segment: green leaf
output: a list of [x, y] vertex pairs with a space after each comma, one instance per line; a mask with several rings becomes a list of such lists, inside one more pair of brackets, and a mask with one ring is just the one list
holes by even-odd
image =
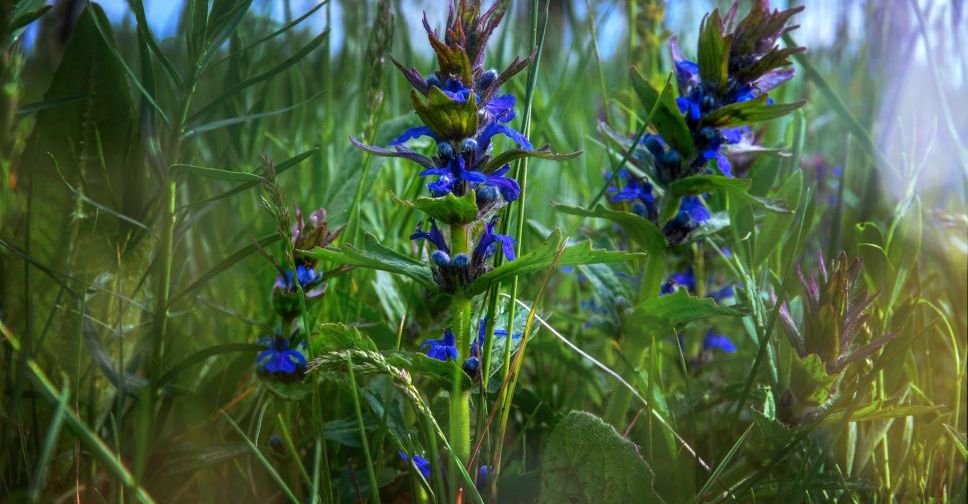
[[937, 412], [945, 408], [941, 405], [900, 405], [893, 401], [884, 401], [878, 400], [859, 407], [853, 405], [829, 409], [821, 420], [825, 424], [839, 424], [844, 421], [843, 414], [849, 410], [851, 411], [849, 421], [858, 422], [884, 420], [910, 416], [914, 416]]
[[746, 179], [741, 179], [717, 175], [696, 175], [677, 180], [670, 185], [670, 193], [675, 196], [695, 195], [713, 192], [723, 192], [736, 199], [777, 212], [791, 212], [782, 202], [752, 195], [749, 191], [750, 181]]
[[634, 213], [610, 209], [601, 205], [596, 205], [591, 211], [583, 207], [557, 204], [554, 207], [559, 211], [567, 214], [607, 219], [621, 226], [631, 239], [650, 254], [661, 255], [667, 246], [665, 237], [661, 230], [652, 222]]
[[645, 253], [633, 253], [592, 249], [591, 241], [587, 240], [565, 248], [558, 254], [563, 241], [561, 230], [556, 229], [546, 240], [531, 251], [512, 261], [505, 262], [496, 268], [477, 278], [466, 290], [468, 294], [474, 294], [482, 292], [492, 285], [509, 278], [531, 272], [548, 269], [558, 256], [557, 266], [575, 266], [585, 264], [617, 262], [645, 257]]
[[417, 260], [383, 246], [374, 236], [368, 233], [364, 239], [364, 248], [361, 250], [349, 244], [344, 244], [338, 248], [324, 248], [318, 247], [308, 251], [300, 251], [304, 256], [318, 260], [329, 261], [339, 264], [354, 266], [386, 271], [404, 275], [412, 278], [427, 288], [435, 288], [432, 272], [429, 266]]
[[354, 327], [349, 327], [341, 323], [322, 323], [311, 334], [308, 341], [310, 355], [349, 349], [377, 351], [376, 345], [368, 338], [364, 336]]
[[711, 298], [700, 298], [689, 294], [684, 290], [679, 290], [671, 294], [652, 298], [636, 306], [629, 318], [629, 326], [653, 326], [658, 324], [664, 327], [680, 325], [707, 317], [719, 315], [728, 316], [740, 316], [744, 314], [734, 307], [721, 306]]
[[[454, 360], [441, 361], [419, 353], [398, 351], [386, 353], [386, 361], [393, 366], [408, 370], [411, 374], [429, 378], [439, 387], [446, 389], [452, 388], [455, 369], [458, 365]], [[470, 380], [463, 380], [462, 385], [466, 388], [472, 387]]]
[[470, 137], [475, 134], [478, 126], [478, 114], [476, 94], [471, 93], [466, 101], [460, 102], [451, 99], [438, 88], [432, 87], [428, 94], [428, 101], [424, 102], [416, 90], [411, 90], [411, 96], [414, 109], [423, 123], [442, 139], [452, 140]]
[[[108, 53], [112, 55], [118, 64], [128, 76], [142, 95], [158, 114], [167, 125], [170, 121], [165, 112], [156, 101], [152, 93], [148, 91], [138, 78], [134, 71], [128, 66], [117, 47], [111, 31], [111, 25], [100, 6], [96, 4], [91, 4], [91, 9], [85, 11], [84, 15], [88, 16], [91, 22], [104, 44], [103, 46]], [[83, 60], [76, 63], [84, 65]]]
[[633, 443], [619, 434], [614, 428], [592, 414], [578, 411], [570, 411], [555, 427], [549, 439], [543, 456], [539, 503], [557, 504], [564, 503], [655, 503], [664, 501], [653, 489], [654, 474]]
[[[13, 32], [25, 27], [38, 19], [49, 11], [53, 7], [50, 5], [44, 5], [39, 2], [35, 2], [24, 0], [18, 2], [8, 29]], [[30, 4], [41, 4], [36, 6]]]
[[254, 354], [265, 349], [262, 345], [247, 343], [228, 343], [230, 344], [217, 345], [205, 348], [187, 357], [180, 362], [169, 369], [159, 378], [156, 387], [162, 387], [177, 378], [178, 374], [195, 364], [214, 356], [230, 353], [243, 352], [250, 352]]
[[730, 50], [730, 42], [724, 35], [722, 31], [722, 22], [718, 8], [702, 20], [698, 45], [698, 63], [700, 76], [703, 83], [713, 84], [716, 90], [721, 90], [725, 88], [728, 72], [728, 65]]
[[258, 250], [270, 246], [282, 237], [276, 232], [274, 232], [240, 248], [223, 260], [200, 276], [197, 280], [193, 281], [190, 285], [173, 296], [170, 303], [172, 305], [195, 292], [211, 280], [238, 263], [242, 260]]
[[449, 192], [446, 196], [437, 198], [425, 197], [419, 197], [415, 202], [403, 201], [407, 205], [422, 211], [431, 217], [447, 224], [467, 224], [472, 222], [477, 218], [478, 210], [475, 192], [472, 190], [460, 198]]
[[291, 56], [274, 67], [264, 72], [230, 86], [217, 97], [193, 114], [187, 122], [192, 124], [202, 118], [206, 117], [228, 99], [234, 97], [239, 93], [252, 86], [261, 82], [268, 80], [304, 59], [310, 53], [324, 42], [327, 37], [327, 31], [324, 31]]
[[828, 374], [824, 363], [819, 355], [812, 353], [802, 358], [793, 354], [790, 379], [790, 388], [802, 405], [818, 406], [824, 403], [830, 396], [837, 377]]
[[240, 182], [253, 182], [257, 183], [262, 181], [262, 177], [253, 173], [242, 172], [238, 171], [232, 171], [186, 164], [174, 164], [171, 168], [175, 171], [191, 174], [211, 179]]
[[[197, 202], [191, 203], [187, 206], [191, 207], [200, 206], [220, 200], [229, 197], [238, 193], [255, 187], [261, 184], [261, 177], [258, 181], [254, 180], [250, 180], [220, 194]], [[312, 147], [276, 165], [275, 169], [277, 176], [282, 174], [318, 152], [320, 147]]]
[[534, 158], [550, 160], [559, 162], [572, 159], [581, 155], [584, 151], [578, 151], [570, 153], [562, 154], [555, 153], [551, 151], [549, 146], [544, 146], [536, 150], [518, 149], [512, 149], [499, 154], [487, 162], [483, 170], [486, 173], [490, 173], [515, 160], [522, 158]]
[[702, 120], [702, 124], [720, 128], [731, 128], [775, 119], [786, 115], [796, 110], [805, 104], [806, 100], [785, 104], [767, 104], [768, 97], [764, 94], [752, 100], [730, 104], [720, 108], [704, 116]]
[[[769, 213], [763, 219], [759, 232], [756, 236], [753, 266], [757, 266], [763, 263], [770, 255], [779, 250], [777, 244], [782, 242], [795, 216], [791, 213]], [[787, 179], [777, 192], [778, 200], [787, 208], [795, 208], [799, 206], [803, 183], [802, 171], [797, 170]]]
[[630, 71], [630, 75], [632, 86], [646, 109], [655, 111], [650, 118], [657, 131], [665, 141], [679, 152], [683, 159], [687, 159], [694, 151], [694, 146], [691, 133], [675, 101], [671, 75], [667, 80], [661, 93], [653, 87], [639, 71], [633, 67]]
[[18, 116], [31, 114], [45, 110], [54, 108], [69, 104], [76, 101], [82, 100], [90, 96], [89, 93], [85, 93], [76, 95], [40, 101], [24, 105], [17, 108], [16, 114]]

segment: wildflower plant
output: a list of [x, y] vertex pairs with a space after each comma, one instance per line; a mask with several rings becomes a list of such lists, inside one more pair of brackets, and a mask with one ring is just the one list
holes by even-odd
[[632, 138], [621, 137], [605, 124], [601, 128], [617, 145], [631, 154], [627, 161], [637, 170], [622, 169], [616, 183], [609, 187], [609, 200], [617, 205], [630, 200], [632, 210], [659, 227], [669, 244], [674, 246], [696, 240], [726, 224], [722, 216], [716, 219], [710, 209], [709, 193], [726, 193], [737, 199], [753, 200], [762, 208], [779, 209], [766, 200], [749, 195], [746, 182], [735, 180], [730, 156], [757, 154], [765, 149], [752, 143], [752, 125], [780, 118], [803, 106], [803, 101], [786, 104], [776, 104], [768, 93], [794, 77], [789, 56], [805, 51], [802, 47], [778, 47], [779, 38], [796, 27], [787, 22], [804, 7], [770, 11], [769, 1], [753, 1], [745, 17], [739, 18], [739, 2], [734, 2], [724, 16], [716, 9], [703, 20], [699, 35], [695, 61], [686, 59], [674, 37], [669, 42], [674, 68], [674, 81], [678, 96], [674, 98], [670, 81], [660, 90], [634, 68], [630, 72], [633, 87], [642, 104], [648, 127]]
[[275, 217], [279, 234], [284, 240], [281, 260], [276, 263], [277, 276], [270, 290], [271, 305], [279, 320], [276, 332], [272, 337], [262, 337], [258, 343], [266, 348], [256, 357], [256, 368], [259, 375], [271, 381], [288, 382], [302, 381], [307, 364], [307, 340], [311, 330], [310, 313], [326, 291], [328, 280], [334, 276], [347, 271], [348, 267], [338, 267], [330, 271], [322, 271], [322, 266], [317, 260], [301, 255], [298, 251], [330, 244], [342, 233], [343, 225], [331, 230], [328, 224], [326, 210], [322, 208], [316, 209], [305, 219], [301, 210], [296, 208], [294, 219], [290, 213], [288, 204], [276, 179], [277, 174], [270, 158], [265, 158], [262, 202], [265, 209]]
[[[796, 423], [808, 422], [821, 415], [832, 403], [837, 396], [838, 387], [850, 365], [862, 361], [876, 352], [896, 335], [891, 333], [875, 338], [869, 338], [870, 328], [866, 325], [874, 299], [858, 283], [864, 262], [860, 259], [849, 260], [844, 252], [828, 266], [820, 256], [817, 276], [805, 277], [799, 266], [796, 270], [803, 288], [800, 306], [802, 311], [799, 323], [795, 321], [788, 303], [780, 306], [779, 317], [785, 334], [793, 350], [788, 389], [783, 392], [778, 414], [785, 422]], [[860, 341], [865, 332], [868, 336], [866, 344]]]
[[[965, 169], [968, 124], [956, 105], [968, 100], [962, 2], [844, 0], [842, 9], [812, 12], [812, 2], [724, 1], [704, 16], [692, 3], [655, 0], [382, 0], [295, 2], [129, 0], [102, 10], [96, 2], [0, 2], [0, 422], [0, 495], [12, 502], [446, 502], [965, 502], [965, 392], [968, 387], [968, 262]], [[159, 19], [158, 3], [174, 7], [178, 21]]]
[[[425, 212], [427, 219], [418, 223], [410, 239], [431, 249], [428, 261], [423, 262], [380, 247], [371, 236], [367, 249], [360, 250], [350, 245], [304, 251], [306, 257], [344, 264], [370, 267], [407, 275], [440, 295], [449, 305], [449, 315], [441, 337], [424, 341], [421, 346], [430, 359], [452, 363], [448, 437], [458, 459], [466, 463], [471, 455], [470, 381], [480, 377], [481, 368], [488, 369], [491, 356], [481, 347], [484, 337], [472, 337], [472, 312], [475, 297], [512, 276], [548, 268], [553, 262], [563, 266], [629, 260], [633, 254], [592, 250], [589, 243], [566, 247], [559, 231], [554, 233], [537, 249], [523, 252], [515, 238], [500, 231], [501, 210], [519, 199], [522, 188], [511, 172], [511, 162], [528, 157], [562, 162], [581, 153], [554, 154], [548, 145], [537, 148], [521, 132], [509, 125], [515, 118], [516, 96], [501, 92], [502, 86], [528, 66], [536, 54], [514, 59], [503, 71], [485, 67], [487, 42], [505, 15], [507, 5], [497, 0], [485, 8], [480, 0], [458, 0], [451, 5], [443, 35], [434, 30], [424, 17], [424, 27], [437, 61], [437, 68], [426, 75], [393, 60], [411, 86], [410, 96], [413, 110], [422, 124], [408, 129], [384, 146], [368, 145], [351, 136], [351, 144], [375, 156], [404, 159], [419, 166], [429, 194], [400, 204]], [[426, 136], [433, 141], [433, 153], [423, 154], [408, 147], [408, 141]], [[506, 337], [505, 348], [512, 348], [509, 331], [494, 331]], [[499, 138], [511, 143], [504, 151], [497, 148]]]

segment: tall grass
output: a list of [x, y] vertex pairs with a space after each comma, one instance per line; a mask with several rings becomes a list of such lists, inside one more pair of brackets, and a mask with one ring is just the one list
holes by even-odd
[[[365, 248], [366, 237], [400, 255], [423, 258], [408, 237], [422, 214], [396, 202], [427, 194], [419, 169], [400, 160], [373, 157], [349, 144], [350, 135], [382, 147], [415, 121], [407, 84], [387, 58], [424, 71], [434, 66], [422, 35], [406, 28], [426, 10], [441, 24], [448, 2], [370, 1], [286, 2], [281, 16], [260, 0], [185, 0], [174, 35], [153, 34], [142, 0], [130, 0], [125, 21], [112, 24], [96, 3], [23, 1], [0, 7], [0, 163], [0, 370], [0, 495], [4, 501], [153, 502], [449, 502], [456, 488], [466, 501], [535, 502], [560, 477], [543, 469], [562, 460], [577, 471], [566, 478], [588, 490], [578, 502], [596, 502], [617, 487], [637, 492], [636, 501], [964, 501], [966, 497], [966, 381], [968, 357], [968, 157], [964, 148], [968, 119], [957, 106], [968, 98], [965, 17], [959, 3], [851, 1], [839, 12], [833, 41], [794, 58], [798, 76], [774, 96], [779, 103], [807, 99], [807, 106], [756, 131], [768, 151], [744, 167], [750, 194], [783, 203], [788, 213], [755, 212], [730, 199], [730, 227], [679, 249], [666, 260], [547, 268], [510, 278], [467, 306], [472, 336], [482, 315], [490, 314], [484, 378], [466, 390], [470, 446], [457, 446], [449, 425], [450, 369], [421, 355], [420, 341], [439, 337], [448, 316], [443, 303], [416, 280], [359, 267], [328, 278], [326, 294], [293, 323], [311, 335], [305, 352], [316, 360], [301, 383], [277, 383], [256, 373], [257, 342], [278, 329], [269, 291], [289, 250], [280, 215], [326, 207], [330, 228], [346, 225], [335, 246]], [[490, 44], [488, 68], [537, 51], [528, 71], [506, 85], [520, 100], [514, 125], [537, 144], [585, 154], [561, 164], [535, 158], [513, 166], [524, 194], [501, 215], [521, 254], [540, 247], [557, 227], [571, 243], [590, 238], [597, 249], [646, 251], [634, 234], [592, 215], [607, 196], [605, 175], [635, 163], [632, 153], [610, 142], [600, 122], [628, 137], [641, 136], [655, 110], [644, 110], [628, 78], [631, 65], [660, 86], [669, 82], [667, 40], [674, 33], [693, 56], [701, 9], [652, 0], [508, 3], [508, 16]], [[892, 335], [891, 342], [856, 365], [823, 415], [804, 422], [785, 421], [775, 397], [797, 361], [782, 332], [781, 301], [799, 316], [804, 300], [794, 267], [810, 274], [842, 250], [865, 261], [859, 285], [875, 295], [864, 330], [866, 335]], [[735, 286], [737, 303], [703, 320], [671, 324], [668, 333], [637, 331], [655, 321], [633, 315], [667, 274], [686, 268], [688, 256], [699, 279], [698, 295], [728, 283]], [[702, 338], [709, 328], [729, 336], [739, 349], [730, 355], [703, 351]], [[426, 456], [432, 466], [429, 478], [397, 453]], [[493, 336], [496, 327], [523, 334], [520, 346]], [[267, 187], [277, 187], [282, 202], [266, 212]], [[670, 25], [664, 11], [678, 8], [683, 25]], [[490, 482], [474, 485], [481, 465], [489, 467]], [[807, 22], [784, 43], [817, 29]], [[22, 32], [28, 25], [38, 35], [28, 48]], [[275, 177], [264, 169], [263, 155], [272, 160]]]

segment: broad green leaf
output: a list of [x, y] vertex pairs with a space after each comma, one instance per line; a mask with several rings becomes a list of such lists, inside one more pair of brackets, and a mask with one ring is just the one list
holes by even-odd
[[[148, 211], [156, 200], [152, 179], [144, 161], [143, 141], [135, 113], [135, 101], [124, 69], [95, 25], [95, 18], [105, 26], [105, 36], [113, 41], [109, 21], [97, 5], [85, 3], [57, 66], [46, 89], [34, 90], [43, 97], [31, 106], [35, 120], [32, 130], [6, 138], [23, 148], [14, 173], [5, 168], [4, 174], [15, 174], [20, 178], [16, 192], [3, 181], [4, 193], [1, 212], [8, 222], [19, 205], [23, 220], [17, 232], [10, 225], [4, 239], [29, 254], [31, 261], [79, 281], [105, 271], [118, 271], [120, 255], [124, 257], [122, 280], [127, 286], [136, 284], [147, 268], [154, 240], [141, 238], [150, 235]], [[59, 313], [50, 318], [49, 334], [81, 334], [77, 309], [65, 311], [53, 307], [59, 289], [52, 289], [50, 280], [39, 275], [22, 261], [9, 261], [4, 266], [4, 276], [21, 279], [20, 287], [31, 294], [30, 307], [36, 314]], [[4, 299], [4, 322], [18, 328], [28, 311], [19, 292]], [[103, 321], [100, 303], [89, 316]], [[27, 206], [15, 204], [18, 193], [24, 202], [31, 200], [28, 220]]]
[[[474, 294], [482, 292], [491, 286], [505, 279], [531, 272], [544, 270], [550, 267], [555, 260], [563, 240], [561, 231], [556, 229], [544, 242], [525, 254], [512, 261], [505, 262], [496, 268], [477, 278], [471, 285], [466, 288], [467, 293]], [[585, 241], [564, 248], [558, 258], [558, 266], [575, 266], [585, 264], [617, 262], [645, 257], [645, 253], [636, 253], [600, 250], [593, 249], [590, 241]]]
[[631, 239], [650, 254], [661, 255], [667, 246], [665, 237], [661, 230], [650, 221], [634, 213], [610, 209], [601, 205], [596, 205], [591, 211], [583, 207], [557, 204], [554, 207], [559, 211], [567, 214], [607, 219], [621, 226]]
[[631, 82], [634, 89], [646, 109], [655, 111], [650, 118], [657, 131], [665, 141], [679, 152], [683, 159], [688, 159], [694, 150], [694, 146], [691, 133], [675, 101], [673, 94], [672, 77], [668, 78], [661, 93], [644, 77], [633, 67], [630, 71]]
[[403, 201], [407, 205], [422, 211], [431, 217], [443, 223], [450, 224], [467, 224], [472, 222], [477, 218], [478, 212], [475, 193], [472, 189], [463, 196], [459, 197], [451, 193], [439, 198], [419, 197], [415, 202]]
[[725, 88], [728, 72], [727, 72], [730, 53], [730, 40], [724, 36], [722, 29], [722, 22], [719, 11], [715, 9], [710, 15], [703, 19], [698, 42], [698, 63], [700, 76], [703, 83], [712, 84], [717, 91]]
[[364, 239], [364, 249], [358, 249], [350, 244], [344, 244], [338, 248], [324, 248], [318, 247], [308, 251], [300, 251], [304, 256], [318, 260], [329, 261], [339, 264], [382, 270], [407, 276], [412, 278], [426, 287], [431, 288], [435, 286], [431, 270], [429, 266], [417, 260], [383, 246], [374, 236], [368, 233]]
[[720, 108], [704, 116], [702, 120], [702, 124], [720, 128], [732, 128], [775, 119], [786, 115], [803, 106], [807, 102], [803, 100], [787, 104], [767, 104], [768, 97], [764, 94], [752, 100], [730, 104]]
[[[112, 33], [110, 24], [100, 6], [96, 4], [90, 4], [91, 9], [85, 10], [84, 15], [89, 17], [91, 23], [104, 43], [103, 47], [106, 52], [112, 55], [119, 66], [125, 72], [142, 95], [162, 119], [165, 123], [169, 123], [170, 121], [166, 113], [156, 101], [154, 95], [141, 82], [135, 73], [128, 65], [121, 54], [117, 46]], [[84, 61], [78, 61], [77, 64], [84, 64]]]
[[614, 428], [588, 412], [571, 411], [555, 427], [550, 436], [543, 455], [539, 503], [545, 504], [576, 503], [658, 503], [664, 501], [653, 489], [654, 474], [633, 443], [619, 434]]
[[700, 298], [689, 294], [684, 290], [678, 290], [674, 293], [649, 299], [635, 307], [629, 318], [629, 326], [644, 326], [660, 324], [664, 327], [680, 325], [707, 317], [719, 315], [726, 316], [741, 316], [742, 312], [733, 307], [722, 306], [710, 298]]
[[518, 149], [513, 149], [502, 152], [487, 162], [483, 170], [486, 173], [490, 173], [515, 160], [522, 158], [535, 158], [556, 161], [563, 161], [575, 158], [581, 155], [584, 151], [578, 151], [570, 153], [560, 154], [552, 152], [549, 146], [544, 146], [536, 150]]
[[[781, 213], [771, 212], [764, 217], [755, 240], [755, 252], [753, 262], [754, 267], [760, 265], [771, 255], [778, 250], [778, 244], [783, 243], [783, 239], [787, 234], [789, 226], [792, 224], [794, 216], [792, 213]], [[799, 205], [803, 182], [802, 172], [797, 170], [784, 183], [777, 192], [778, 201], [782, 203], [786, 208], [797, 208]]]
[[782, 202], [756, 196], [749, 193], [750, 182], [748, 180], [718, 175], [695, 175], [675, 181], [670, 186], [670, 193], [676, 196], [695, 195], [718, 191], [724, 192], [736, 199], [777, 212], [791, 212]]

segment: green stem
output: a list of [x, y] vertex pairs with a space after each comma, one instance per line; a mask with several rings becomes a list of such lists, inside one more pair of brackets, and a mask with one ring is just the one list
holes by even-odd
[[[453, 372], [449, 409], [449, 442], [454, 452], [454, 456], [450, 474], [456, 476], [460, 470], [455, 466], [459, 463], [466, 464], [470, 457], [470, 402], [469, 391], [464, 389], [465, 376], [459, 360]], [[449, 327], [455, 337], [455, 345], [460, 359], [470, 355], [471, 334], [472, 299], [459, 293], [454, 298], [450, 307]], [[453, 254], [470, 254], [469, 228], [463, 224], [451, 224], [451, 249]], [[453, 477], [451, 481], [451, 499], [456, 501], [460, 484], [459, 478]]]
[[[631, 405], [632, 391], [625, 387], [616, 387], [611, 396], [606, 407], [605, 420], [616, 428], [617, 430], [622, 431], [625, 427], [625, 423], [626, 415]], [[640, 366], [645, 355], [646, 347], [641, 338], [626, 338], [622, 338], [627, 342], [627, 349], [623, 350], [630, 356], [630, 363], [637, 368]]]
[[360, 434], [361, 441], [367, 466], [367, 470], [373, 502], [380, 503], [379, 487], [375, 473], [372, 458], [368, 444], [368, 440], [362, 415], [359, 397], [351, 355], [347, 354], [348, 373], [350, 381], [351, 393], [353, 400], [354, 409]]

